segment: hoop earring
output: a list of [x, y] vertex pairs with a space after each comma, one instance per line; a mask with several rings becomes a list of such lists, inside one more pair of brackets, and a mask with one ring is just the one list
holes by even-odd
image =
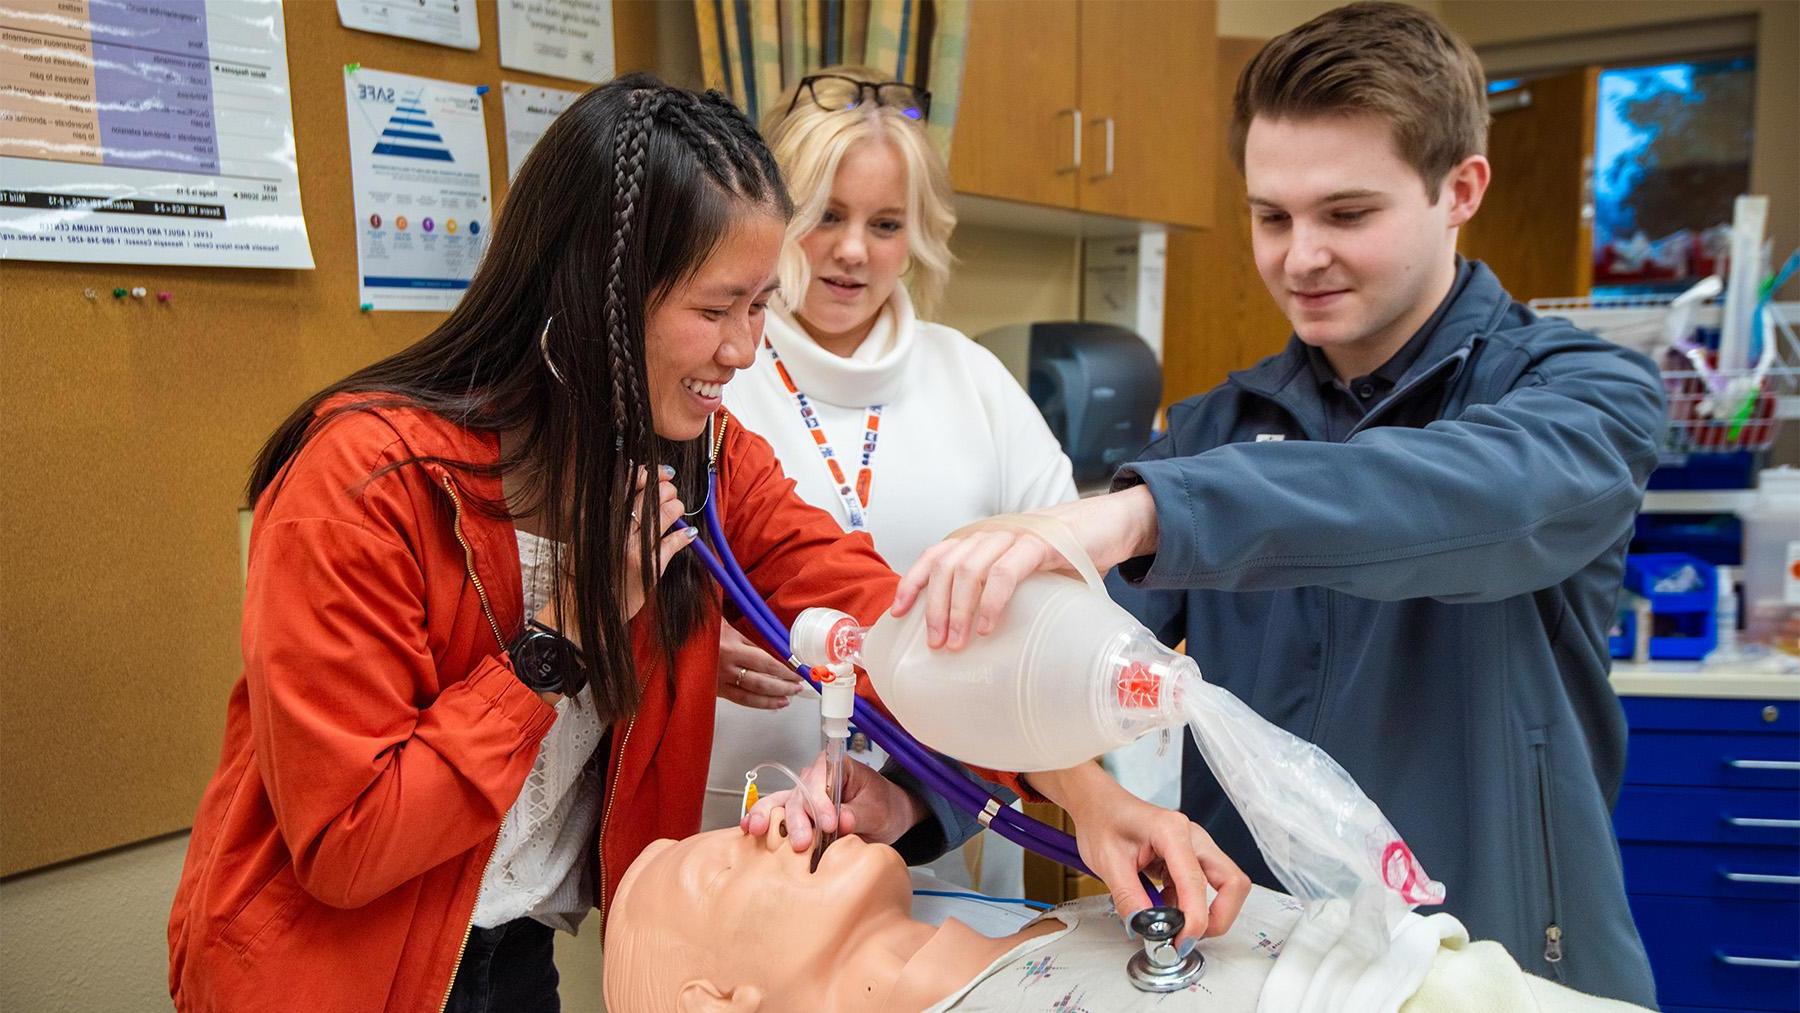
[[554, 315], [548, 318], [540, 335], [540, 353], [543, 361], [553, 377], [558, 383], [566, 387], [567, 382], [552, 360], [548, 348], [548, 341], [551, 325], [554, 319]]

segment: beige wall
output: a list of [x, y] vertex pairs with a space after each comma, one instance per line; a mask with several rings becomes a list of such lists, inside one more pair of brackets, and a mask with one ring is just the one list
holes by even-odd
[[1031, 321], [1076, 319], [1080, 314], [1080, 241], [1072, 237], [1042, 235], [981, 226], [960, 225], [950, 245], [957, 262], [941, 308], [936, 315], [939, 321], [972, 336], [1000, 326]]
[[0, 881], [0, 1009], [37, 1013], [84, 1013], [91, 1010], [152, 1011], [168, 1009], [166, 927], [188, 835], [182, 834]]

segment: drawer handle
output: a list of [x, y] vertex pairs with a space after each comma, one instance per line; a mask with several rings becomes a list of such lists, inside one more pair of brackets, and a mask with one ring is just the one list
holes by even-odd
[[1733, 966], [1773, 968], [1780, 969], [1800, 969], [1800, 959], [1785, 959], [1735, 956], [1718, 951], [1716, 955], [1721, 962]]
[[1736, 817], [1726, 817], [1726, 822], [1733, 827], [1757, 828], [1800, 829], [1800, 819], [1764, 818]]
[[1732, 872], [1727, 870], [1721, 870], [1721, 875], [1730, 882], [1784, 885], [1800, 885], [1800, 875], [1761, 874]]
[[1748, 760], [1735, 759], [1726, 761], [1728, 766], [1737, 769], [1766, 770], [1800, 772], [1800, 761], [1778, 760]]

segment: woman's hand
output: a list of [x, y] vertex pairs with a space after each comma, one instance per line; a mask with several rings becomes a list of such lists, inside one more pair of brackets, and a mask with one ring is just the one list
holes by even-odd
[[[660, 534], [654, 570], [659, 577], [675, 554], [690, 543], [698, 532], [693, 527], [671, 530], [676, 521], [686, 512], [673, 482], [674, 470], [663, 464], [658, 470], [656, 531]], [[633, 505], [628, 527], [623, 577], [624, 584], [625, 620], [629, 620], [641, 610], [646, 597], [646, 590], [639, 578], [641, 563], [639, 536], [642, 522], [637, 507], [648, 473], [648, 468], [640, 468], [630, 501]]]
[[[916, 798], [866, 765], [847, 758], [841, 825], [834, 825], [830, 799], [827, 793], [826, 755], [822, 752], [801, 776], [802, 785], [825, 833], [854, 834], [872, 842], [892, 844], [924, 818], [927, 810]], [[795, 788], [763, 795], [739, 825], [752, 836], [761, 836], [768, 831], [771, 810], [784, 807], [789, 842], [798, 853], [810, 849], [813, 843], [813, 825], [800, 801], [792, 798]]]
[[791, 697], [800, 692], [804, 684], [797, 674], [728, 624], [721, 624], [719, 660], [716, 675], [717, 695], [741, 706], [757, 709], [779, 710], [788, 706]]
[[[1078, 849], [1085, 863], [1108, 885], [1118, 916], [1128, 923], [1132, 915], [1152, 905], [1137, 878], [1139, 871], [1163, 882], [1164, 904], [1181, 908], [1186, 920], [1181, 939], [1217, 936], [1225, 932], [1238, 915], [1249, 892], [1250, 880], [1201, 828], [1179, 813], [1153, 805], [1129, 793], [1097, 764], [1091, 763], [1061, 771], [1030, 775], [1033, 785], [1068, 811], [1075, 824]], [[1208, 906], [1206, 887], [1210, 884], [1218, 894]]]
[[[985, 530], [939, 543], [922, 554], [902, 579], [891, 611], [901, 617], [922, 600], [926, 608], [927, 646], [957, 650], [966, 645], [971, 631], [981, 635], [991, 632], [1020, 581], [1039, 570], [1068, 570], [1070, 565], [1055, 549], [1038, 537], [1011, 530]], [[1155, 506], [1147, 487], [1139, 486], [1116, 493], [1063, 504], [1033, 513], [1049, 516], [1066, 524], [1102, 574], [1125, 560], [1154, 551], [1157, 539]]]

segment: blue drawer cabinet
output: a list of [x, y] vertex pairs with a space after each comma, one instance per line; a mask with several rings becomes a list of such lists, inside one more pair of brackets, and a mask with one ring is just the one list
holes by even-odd
[[1668, 1011], [1800, 1011], [1800, 701], [1623, 697], [1630, 732], [1625, 781], [1614, 816], [1631, 907], [1655, 973], [1660, 1001]]

